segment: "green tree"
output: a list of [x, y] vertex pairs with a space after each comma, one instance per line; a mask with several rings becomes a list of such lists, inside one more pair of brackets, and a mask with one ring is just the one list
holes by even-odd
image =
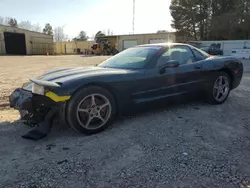
[[105, 36], [105, 35], [102, 31], [98, 31], [95, 36], [95, 38], [94, 38], [97, 43], [98, 41], [98, 37]]
[[157, 33], [167, 33], [167, 30], [158, 30]]
[[87, 35], [85, 31], [81, 31], [79, 34], [79, 39], [82, 41], [87, 41], [89, 37]]
[[72, 40], [77, 41], [87, 41], [89, 37], [87, 35], [85, 31], [80, 31], [79, 35], [75, 38]]
[[[236, 5], [237, 1], [239, 0], [222, 0], [224, 1], [213, 0], [213, 1], [211, 5], [211, 20], [210, 35], [209, 39], [215, 40], [226, 39], [234, 39], [233, 34], [237, 29], [238, 25], [237, 16], [237, 7]], [[241, 3], [241, 2], [237, 2], [239, 3]]]
[[48, 23], [47, 23], [44, 28], [43, 31], [43, 33], [51, 35], [53, 35], [53, 31], [52, 26]]
[[17, 21], [16, 19], [12, 18], [10, 18], [8, 22], [9, 25], [13, 27], [17, 27], [18, 26]]
[[198, 13], [198, 7], [194, 4], [196, 0], [185, 0], [181, 1], [177, 0], [171, 0], [170, 11], [173, 18], [173, 20], [172, 27], [176, 29], [178, 31], [176, 32], [185, 33], [190, 33], [197, 41], [197, 20], [198, 16], [197, 11]]
[[204, 40], [237, 39], [250, 39], [250, 23], [249, 25], [250, 17], [249, 13], [250, 11], [250, 0], [185, 0], [172, 0], [171, 3], [170, 10], [173, 18], [172, 27], [176, 29], [178, 33], [187, 33], [192, 36], [195, 40], [199, 39]]

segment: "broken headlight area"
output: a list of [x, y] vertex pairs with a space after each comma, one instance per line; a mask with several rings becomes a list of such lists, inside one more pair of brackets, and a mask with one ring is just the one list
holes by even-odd
[[32, 83], [32, 93], [35, 94], [41, 95], [45, 95], [45, 87], [37, 84], [36, 83]]
[[49, 88], [52, 88], [58, 85], [54, 83], [47, 83], [46, 81], [47, 86], [43, 86], [44, 82], [37, 81], [38, 83], [32, 82], [34, 83], [27, 84], [25, 88], [18, 88], [10, 95], [9, 99], [10, 103], [10, 107], [17, 109], [20, 113], [20, 120], [24, 121], [23, 123], [31, 127], [35, 127], [34, 130], [29, 131], [29, 132], [21, 137], [27, 139], [38, 140], [43, 138], [47, 136], [51, 129], [53, 122], [57, 115], [62, 115], [64, 118], [64, 107], [66, 99], [70, 99], [70, 96], [57, 96], [56, 94], [49, 90]]

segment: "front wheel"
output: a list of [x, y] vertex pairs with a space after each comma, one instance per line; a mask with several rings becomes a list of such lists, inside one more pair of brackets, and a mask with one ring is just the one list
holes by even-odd
[[94, 86], [90, 86], [79, 91], [75, 94], [69, 102], [67, 109], [67, 119], [69, 124], [75, 131], [86, 134], [93, 134], [98, 133], [104, 130], [112, 123], [116, 113], [116, 107], [114, 97], [105, 89], [100, 87]]
[[212, 81], [209, 85], [207, 93], [208, 102], [212, 104], [221, 104], [225, 102], [228, 97], [230, 93], [231, 87], [231, 80], [228, 74], [224, 72], [220, 72], [216, 73], [212, 80]]

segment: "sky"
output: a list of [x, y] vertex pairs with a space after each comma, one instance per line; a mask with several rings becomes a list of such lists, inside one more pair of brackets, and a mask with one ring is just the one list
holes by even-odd
[[[50, 23], [52, 27], [63, 26], [65, 33], [70, 38], [76, 37], [81, 30], [86, 31], [88, 36], [91, 37], [100, 30], [112, 30], [114, 34], [128, 34], [132, 33], [133, 7], [133, 0], [0, 0], [0, 16], [7, 17], [12, 17], [17, 19], [17, 21], [24, 21], [28, 20], [34, 24], [39, 23], [42, 29], [46, 23]], [[135, 33], [153, 33], [162, 30], [172, 31], [170, 24], [172, 19], [169, 10], [171, 0], [135, 0]]]

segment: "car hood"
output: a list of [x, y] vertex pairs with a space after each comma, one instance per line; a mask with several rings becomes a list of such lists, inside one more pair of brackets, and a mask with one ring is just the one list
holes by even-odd
[[53, 71], [48, 72], [36, 78], [35, 79], [47, 81], [60, 82], [62, 83], [69, 80], [80, 78], [90, 77], [106, 75], [117, 74], [125, 74], [129, 71], [122, 69], [105, 68], [99, 67], [79, 67], [75, 68], [68, 68], [60, 69]]
[[[76, 80], [85, 78], [98, 77], [107, 75], [124, 75], [131, 71], [123, 69], [106, 68], [98, 67], [97, 67], [78, 67], [74, 68], [66, 68], [50, 71], [43, 74], [30, 81], [37, 83], [41, 83], [43, 85], [48, 85], [45, 83], [52, 82], [62, 84], [68, 81]], [[31, 90], [31, 82], [28, 82], [23, 85], [23, 89]]]

